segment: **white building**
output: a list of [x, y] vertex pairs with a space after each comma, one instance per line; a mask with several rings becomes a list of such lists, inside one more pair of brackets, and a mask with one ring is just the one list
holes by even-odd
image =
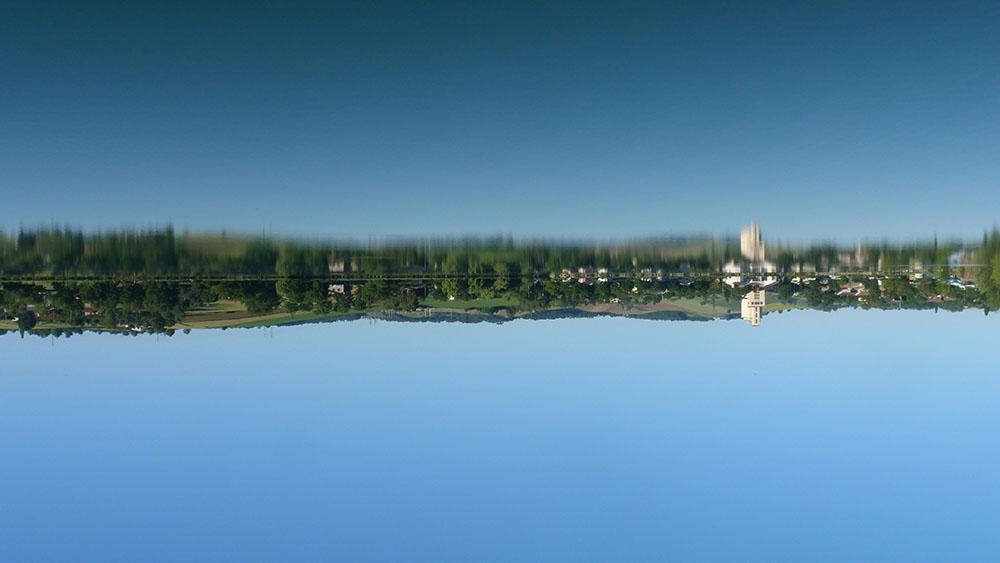
[[749, 322], [752, 326], [759, 326], [761, 322], [762, 312], [766, 302], [765, 291], [761, 289], [755, 289], [744, 296], [741, 302], [741, 318], [745, 321]]

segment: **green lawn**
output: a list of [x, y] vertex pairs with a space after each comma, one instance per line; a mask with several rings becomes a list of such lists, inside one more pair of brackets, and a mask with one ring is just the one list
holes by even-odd
[[255, 314], [247, 311], [243, 304], [237, 301], [219, 301], [205, 306], [193, 309], [186, 315], [183, 320], [172, 327], [177, 330], [190, 329], [227, 328], [244, 328], [270, 326], [326, 318], [335, 318], [347, 313], [317, 313], [306, 311], [300, 311], [293, 313], [278, 311], [261, 314]]
[[431, 308], [452, 309], [457, 309], [461, 310], [470, 309], [486, 309], [498, 307], [502, 307], [517, 306], [519, 303], [517, 299], [512, 297], [493, 297], [495, 298], [467, 300], [456, 300], [452, 301], [427, 298], [422, 301], [421, 305]]
[[255, 316], [247, 311], [245, 307], [238, 301], [220, 301], [190, 310], [174, 328], [178, 329], [193, 328], [216, 328], [222, 326], [226, 326], [243, 319], [251, 318]]
[[352, 314], [353, 313], [326, 313], [304, 312], [300, 311], [293, 314], [285, 313], [277, 313], [253, 318], [226, 326], [230, 328], [249, 328], [273, 326], [309, 321], [332, 320]]
[[798, 303], [782, 302], [767, 302], [764, 307], [764, 312], [775, 312], [785, 310], [803, 309], [807, 308], [806, 306]]
[[716, 298], [713, 304], [711, 299], [703, 303], [701, 298], [674, 298], [668, 300], [684, 311], [700, 316], [711, 317], [720, 316], [739, 311], [740, 305], [739, 301], [729, 301], [720, 298]]
[[[73, 325], [62, 322], [52, 321], [38, 321], [34, 328], [39, 330], [50, 329], [65, 329], [88, 328], [80, 325]], [[17, 330], [17, 323], [14, 321], [6, 321], [0, 321], [0, 330]]]

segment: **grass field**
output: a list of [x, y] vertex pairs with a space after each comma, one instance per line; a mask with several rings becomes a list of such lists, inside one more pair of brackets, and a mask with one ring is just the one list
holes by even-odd
[[190, 311], [182, 321], [172, 327], [176, 330], [191, 329], [224, 328], [245, 328], [269, 326], [315, 320], [325, 318], [334, 319], [347, 313], [317, 313], [302, 311], [291, 313], [282, 311], [263, 314], [256, 314], [249, 312], [239, 301], [219, 301]]
[[255, 323], [268, 323], [274, 321], [279, 321], [293, 316], [286, 312], [277, 312], [262, 314], [255, 314], [248, 311], [240, 302], [226, 300], [208, 304], [206, 306], [193, 309], [186, 314], [183, 320], [172, 328], [178, 329], [199, 328], [218, 328], [243, 325]]
[[809, 308], [802, 304], [783, 302], [767, 302], [764, 307], [764, 312], [776, 312], [786, 310], [804, 309]]
[[421, 305], [432, 308], [460, 310], [471, 309], [487, 309], [497, 307], [502, 307], [515, 306], [519, 304], [517, 298], [505, 297], [494, 297], [496, 298], [468, 300], [456, 300], [452, 301], [427, 298], [422, 301]]
[[[85, 328], [78, 325], [73, 325], [61, 322], [40, 321], [34, 326], [34, 330], [69, 329]], [[17, 323], [13, 321], [0, 321], [0, 330], [18, 330]]]
[[285, 313], [279, 313], [252, 318], [237, 323], [226, 325], [230, 328], [249, 328], [262, 327], [305, 322], [328, 320], [332, 321], [344, 317], [351, 316], [351, 313], [325, 313], [303, 312], [297, 312], [293, 314]]
[[250, 313], [239, 301], [219, 301], [205, 306], [192, 309], [185, 316], [174, 328], [178, 329], [193, 328], [216, 328], [229, 325], [247, 319], [254, 318], [260, 316]]
[[729, 314], [740, 310], [740, 305], [739, 301], [729, 302], [723, 299], [718, 299], [713, 303], [712, 301], [704, 302], [699, 298], [677, 298], [668, 300], [686, 312], [701, 316], [711, 317]]

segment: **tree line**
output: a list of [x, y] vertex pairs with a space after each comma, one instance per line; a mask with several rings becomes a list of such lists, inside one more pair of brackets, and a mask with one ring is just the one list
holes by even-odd
[[[509, 272], [488, 277], [465, 276], [405, 281], [377, 278], [343, 283], [323, 278], [292, 277], [273, 280], [239, 281], [166, 281], [113, 279], [46, 282], [14, 281], [0, 283], [0, 321], [16, 331], [50, 334], [57, 330], [68, 335], [79, 329], [172, 334], [190, 313], [221, 301], [238, 301], [249, 315], [266, 315], [278, 312], [323, 315], [393, 311], [408, 312], [423, 309], [473, 308], [480, 312], [516, 314], [611, 303], [627, 307], [666, 300], [689, 299], [723, 304], [738, 310], [740, 300], [749, 290], [748, 286], [725, 283], [722, 277], [712, 275], [680, 277], [637, 276], [603, 281], [550, 274], [546, 277]], [[917, 280], [905, 275], [883, 276], [819, 276], [808, 278], [783, 278], [768, 289], [777, 299], [814, 309], [832, 310], [844, 307], [883, 308], [939, 308], [950, 310], [978, 308], [987, 313], [1000, 309], [1000, 293], [995, 271], [982, 271], [977, 285], [959, 289], [950, 277], [927, 276]], [[853, 293], [840, 290], [860, 286], [864, 291]]]

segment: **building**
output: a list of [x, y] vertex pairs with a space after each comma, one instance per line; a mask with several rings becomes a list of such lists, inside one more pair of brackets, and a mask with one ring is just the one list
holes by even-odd
[[733, 288], [744, 285], [746, 283], [743, 277], [739, 275], [731, 275], [723, 278], [722, 282], [728, 286]]
[[752, 326], [759, 326], [761, 322], [762, 314], [766, 302], [765, 291], [761, 289], [755, 289], [744, 296], [741, 303], [741, 318], [745, 321], [749, 322]]
[[765, 256], [765, 247], [762, 241], [759, 227], [755, 222], [741, 230], [741, 253], [743, 258], [754, 263], [760, 263], [764, 262]]

